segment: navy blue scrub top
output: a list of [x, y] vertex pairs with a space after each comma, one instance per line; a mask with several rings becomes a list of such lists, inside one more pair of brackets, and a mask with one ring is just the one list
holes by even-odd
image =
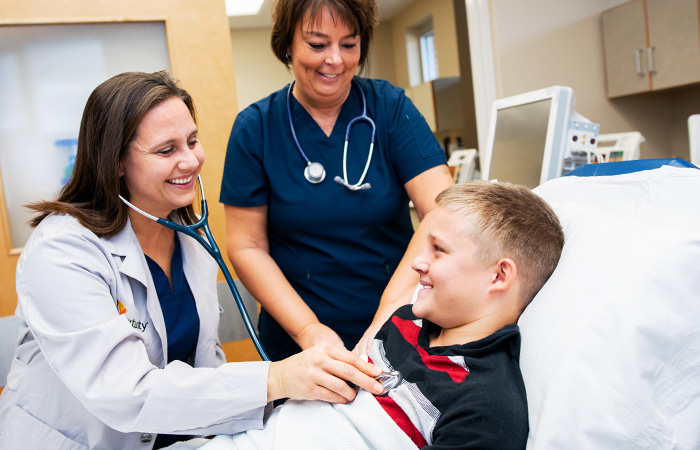
[[[413, 232], [404, 184], [422, 172], [446, 162], [445, 155], [421, 114], [401, 90], [384, 81], [356, 78], [366, 96], [368, 115], [376, 122], [377, 132], [373, 156], [365, 181], [371, 184], [370, 190], [352, 191], [333, 181], [335, 176], [343, 177], [343, 149], [347, 123], [362, 113], [362, 99], [355, 84], [342, 108], [331, 135], [327, 136], [301, 104], [292, 95], [292, 112], [296, 134], [305, 153], [312, 162], [320, 162], [327, 172], [325, 180], [318, 184], [310, 184], [303, 175], [306, 164], [293, 141], [286, 105], [287, 87], [248, 107], [237, 116], [231, 132], [225, 162], [220, 201], [225, 204], [243, 207], [268, 205], [268, 236], [270, 253], [290, 283], [323, 323], [335, 330], [348, 348], [353, 348], [371, 322], [384, 289], [405, 251]], [[262, 343], [274, 361], [300, 350], [287, 334], [263, 309], [260, 317], [259, 330]], [[349, 184], [357, 183], [366, 163], [372, 131], [365, 122], [358, 122], [352, 129], [347, 160]]]
[[177, 360], [187, 363], [192, 362], [199, 335], [200, 322], [194, 298], [191, 290], [184, 275], [182, 254], [179, 240], [176, 234], [175, 243], [175, 249], [173, 253], [171, 265], [171, 273], [173, 285], [172, 290], [168, 279], [161, 267], [149, 257], [145, 255], [157, 293], [165, 323], [167, 341], [168, 363]]
[[[187, 363], [192, 362], [198, 339], [200, 323], [193, 295], [184, 275], [182, 253], [177, 233], [175, 239], [175, 247], [171, 261], [172, 291], [168, 279], [161, 267], [153, 260], [145, 254], [146, 260], [154, 283], [165, 322], [167, 341], [168, 363], [177, 360]], [[160, 449], [181, 441], [192, 439], [190, 435], [178, 435], [158, 434], [153, 449]]]

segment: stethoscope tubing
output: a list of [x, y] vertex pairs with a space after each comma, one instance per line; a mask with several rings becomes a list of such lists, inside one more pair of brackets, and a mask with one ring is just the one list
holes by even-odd
[[[208, 225], [208, 207], [205, 197], [203, 185], [201, 181], [201, 175], [198, 175], [201, 197], [201, 217], [194, 225], [181, 225], [168, 220], [156, 217], [138, 208], [120, 195], [119, 198], [130, 208], [161, 225], [191, 237], [202, 246], [217, 263], [224, 276], [238, 308], [242, 319], [259, 355], [263, 361], [271, 361], [265, 351], [253, 326], [252, 322], [238, 290], [228, 269], [224, 262], [222, 255]], [[389, 391], [401, 384], [403, 377], [399, 371], [382, 372], [376, 379], [384, 386], [385, 390], [380, 396], [387, 395]], [[204, 232], [206, 240], [196, 231], [201, 228]], [[352, 386], [357, 386], [348, 382]]]
[[[201, 180], [201, 176], [198, 175], [198, 180], [202, 197], [201, 204], [202, 209], [199, 221], [192, 225], [185, 225], [177, 224], [171, 221], [153, 216], [141, 210], [126, 200], [120, 195], [121, 200], [128, 206], [143, 215], [170, 229], [187, 235], [196, 240], [209, 254], [217, 263], [225, 278], [229, 288], [232, 293], [240, 314], [248, 333], [252, 340], [258, 353], [263, 361], [270, 361], [258, 337], [244, 303], [229, 271], [224, 261], [220, 251], [208, 225], [208, 206], [204, 194], [204, 189]], [[206, 240], [200, 235], [196, 231], [201, 228], [204, 232]]]
[[[367, 104], [365, 95], [363, 89], [353, 77], [352, 81], [357, 87], [361, 95], [362, 101], [362, 114], [352, 119], [346, 127], [343, 156], [343, 181], [336, 177], [336, 181], [351, 190], [361, 190], [370, 188], [368, 183], [365, 187], [363, 183], [370, 165], [374, 147], [376, 134], [376, 127], [375, 122], [367, 115]], [[347, 153], [350, 135], [353, 126], [360, 121], [366, 121], [370, 126], [372, 131], [371, 138], [367, 160], [362, 174], [359, 180], [356, 184], [350, 184], [348, 180], [347, 169]], [[297, 137], [293, 121], [291, 107], [291, 98], [293, 87], [296, 81], [292, 81], [287, 90], [287, 110], [291, 133], [297, 149], [307, 165], [307, 170], [313, 165], [320, 165], [320, 163], [312, 162], [305, 153]], [[316, 184], [321, 182], [325, 177], [325, 169], [321, 178], [317, 180], [310, 179], [305, 172], [305, 176], [309, 182]]]

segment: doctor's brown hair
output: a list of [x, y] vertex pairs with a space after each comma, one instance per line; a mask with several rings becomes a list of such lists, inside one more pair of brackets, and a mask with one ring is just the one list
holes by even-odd
[[359, 66], [361, 70], [365, 68], [373, 35], [374, 28], [378, 23], [378, 14], [375, 0], [276, 0], [273, 6], [273, 27], [271, 35], [271, 47], [276, 57], [289, 68], [291, 60], [287, 53], [291, 47], [295, 31], [303, 26], [307, 17], [310, 25], [315, 25], [320, 21], [323, 8], [328, 8], [335, 22], [339, 20], [360, 38], [360, 52]]
[[[73, 216], [85, 227], [100, 237], [110, 237], [121, 231], [127, 223], [129, 209], [119, 198], [120, 194], [129, 201], [129, 192], [124, 182], [118, 174], [119, 164], [135, 137], [138, 126], [149, 111], [163, 102], [172, 98], [178, 98], [184, 102], [196, 124], [195, 106], [192, 99], [186, 91], [180, 88], [166, 71], [153, 73], [129, 72], [117, 75], [99, 85], [90, 95], [83, 112], [78, 139], [78, 147], [72, 176], [54, 201], [37, 202], [26, 207], [39, 213], [29, 222], [34, 228], [51, 213], [64, 213]], [[195, 224], [196, 218], [191, 205], [176, 210], [177, 219], [186, 224]]]
[[493, 182], [478, 180], [450, 186], [436, 197], [437, 206], [456, 213], [468, 219], [469, 238], [478, 246], [477, 256], [483, 264], [492, 264], [502, 258], [510, 258], [515, 262], [523, 288], [521, 299], [525, 308], [539, 291], [554, 271], [559, 261], [564, 243], [564, 234], [557, 216], [548, 204], [540, 197], [524, 186], [503, 182]]

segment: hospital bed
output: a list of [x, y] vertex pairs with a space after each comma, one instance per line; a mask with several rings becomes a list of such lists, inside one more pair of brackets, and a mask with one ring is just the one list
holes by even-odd
[[[700, 170], [683, 160], [642, 160], [586, 165], [561, 178], [551, 180], [535, 189], [557, 211], [567, 238], [558, 268], [519, 320], [522, 336], [521, 366], [528, 397], [530, 428], [527, 449], [700, 449]], [[204, 450], [219, 448], [215, 443], [202, 446]]]
[[[534, 190], [551, 204], [561, 220], [567, 238], [561, 260], [555, 272], [519, 320], [522, 336], [521, 366], [528, 397], [530, 431], [527, 449], [700, 449], [700, 170], [681, 160], [640, 160], [582, 166], [564, 177], [551, 180]], [[208, 441], [197, 439], [190, 448], [211, 449]]]
[[521, 365], [528, 398], [530, 429], [528, 449], [576, 448], [637, 449], [700, 449], [700, 170], [682, 160], [641, 160], [583, 166], [567, 176], [549, 181], [534, 190], [556, 210], [565, 231], [566, 242], [558, 268], [519, 320], [522, 336]]

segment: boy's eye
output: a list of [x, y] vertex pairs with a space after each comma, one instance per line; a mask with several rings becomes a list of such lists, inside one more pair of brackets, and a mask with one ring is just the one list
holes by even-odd
[[436, 252], [444, 252], [444, 250], [439, 246], [434, 244], [433, 247]]
[[196, 146], [199, 142], [197, 139], [195, 139], [189, 142], [189, 146], [192, 148]]

